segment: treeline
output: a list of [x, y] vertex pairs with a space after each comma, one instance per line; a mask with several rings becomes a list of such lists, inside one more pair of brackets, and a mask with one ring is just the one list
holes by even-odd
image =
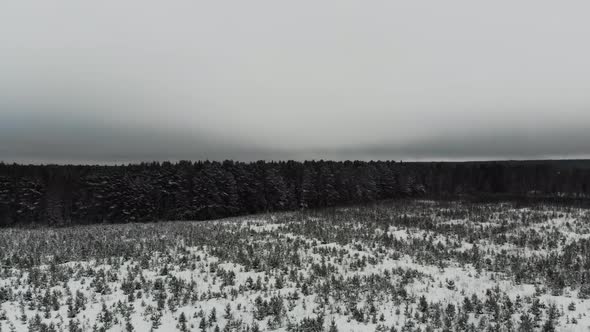
[[416, 181], [416, 176], [401, 163], [389, 162], [334, 162], [328, 161], [298, 162], [293, 161], [244, 163], [231, 161], [219, 162], [195, 162], [184, 161], [176, 163], [146, 163], [124, 166], [31, 166], [0, 164], [0, 225], [40, 223], [54, 225], [89, 223], [141, 222], [163, 220], [199, 220], [270, 211], [324, 207], [419, 195], [425, 192], [424, 187]]
[[141, 222], [163, 220], [201, 220], [270, 211], [325, 207], [407, 197], [425, 196], [434, 197], [465, 195], [502, 194], [586, 198], [590, 192], [590, 170], [584, 162], [563, 165], [557, 162], [406, 163], [389, 161], [370, 162], [352, 161], [263, 162], [247, 163], [229, 161], [221, 162], [181, 162], [146, 163], [122, 166], [76, 166], [0, 164], [0, 225], [31, 224], [38, 223], [56, 225], [87, 223]]
[[435, 196], [447, 195], [482, 194], [509, 194], [513, 196], [546, 196], [577, 198], [588, 198], [590, 194], [590, 160], [547, 160], [545, 161], [509, 161], [487, 162], [456, 162], [434, 163], [410, 163], [410, 167], [419, 175], [418, 180], [426, 186], [429, 193]]

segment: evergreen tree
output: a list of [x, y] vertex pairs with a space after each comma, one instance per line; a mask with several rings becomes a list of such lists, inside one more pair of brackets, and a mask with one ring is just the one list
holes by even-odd
[[181, 313], [178, 319], [178, 327], [180, 331], [184, 332], [188, 332], [189, 330], [187, 326], [187, 319], [183, 311]]
[[329, 332], [338, 332], [338, 330], [335, 322], [333, 318], [330, 323]]

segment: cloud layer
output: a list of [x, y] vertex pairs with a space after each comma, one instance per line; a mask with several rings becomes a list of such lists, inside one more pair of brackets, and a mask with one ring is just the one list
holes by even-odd
[[466, 0], [397, 2], [387, 1], [300, 1], [289, 3], [270, 1], [226, 2], [182, 1], [157, 2], [109, 0], [91, 3], [63, 0], [45, 3], [23, 0], [4, 6], [0, 20], [0, 160], [35, 162], [123, 162], [145, 160], [211, 159], [434, 159], [577, 158], [590, 156], [589, 138], [590, 104], [586, 89], [590, 84], [590, 47], [585, 41], [590, 33], [590, 23], [586, 18], [590, 5], [583, 1], [496, 1], [484, 4]]

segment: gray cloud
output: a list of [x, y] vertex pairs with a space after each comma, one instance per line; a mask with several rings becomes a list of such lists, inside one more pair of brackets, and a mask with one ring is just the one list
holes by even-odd
[[145, 160], [214, 159], [432, 159], [577, 158], [590, 156], [587, 145], [590, 114], [587, 88], [590, 84], [590, 47], [584, 42], [590, 32], [590, 23], [585, 17], [590, 5], [583, 1], [496, 1], [484, 4], [466, 0], [397, 2], [393, 1], [300, 1], [288, 3], [265, 0], [232, 3], [189, 1], [154, 2], [109, 0], [92, 3], [64, 0], [47, 3], [25, 0], [3, 5], [0, 18], [0, 160], [36, 162], [123, 162]]
[[425, 138], [409, 144], [401, 145], [393, 143], [386, 143], [338, 149], [330, 152], [340, 159], [358, 158], [370, 160], [387, 159], [391, 156], [402, 156], [411, 160], [462, 160], [533, 159], [571, 158], [573, 159], [588, 158], [588, 145], [590, 134], [587, 130], [574, 130], [567, 132], [563, 131], [555, 133], [543, 131], [535, 133], [521, 133], [513, 131], [499, 131], [493, 133], [462, 135], [451, 135]]

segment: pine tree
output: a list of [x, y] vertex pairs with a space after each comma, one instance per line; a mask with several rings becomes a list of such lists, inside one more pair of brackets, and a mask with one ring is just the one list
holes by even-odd
[[224, 318], [228, 320], [232, 318], [231, 307], [232, 306], [228, 303], [227, 305], [226, 303]]
[[534, 330], [534, 324], [531, 318], [528, 314], [524, 313], [520, 316], [520, 325], [518, 329], [519, 332], [533, 332]]
[[81, 331], [80, 324], [80, 323], [78, 320], [70, 319], [68, 326], [68, 331], [71, 332], [77, 332]]
[[277, 169], [271, 167], [266, 170], [265, 178], [264, 182], [265, 194], [265, 198], [268, 205], [267, 210], [283, 209], [288, 206], [287, 197], [288, 197], [287, 188], [284, 179]]
[[306, 208], [313, 208], [318, 206], [318, 197], [319, 195], [316, 186], [316, 174], [311, 163], [305, 161], [304, 166], [302, 183], [301, 196], [301, 207]]
[[454, 280], [447, 279], [449, 280], [446, 281], [446, 285], [447, 289], [452, 290], [454, 290], [456, 286], [455, 287], [455, 283]]
[[571, 311], [576, 311], [576, 306], [574, 302], [571, 302], [568, 306], [568, 310]]
[[283, 276], [281, 275], [277, 275], [277, 277], [275, 279], [275, 288], [278, 289], [282, 289], [284, 287], [284, 283]]
[[428, 303], [424, 295], [422, 295], [419, 299], [418, 309], [420, 312], [424, 314], [425, 313], [428, 311]]
[[210, 327], [213, 326], [213, 323], [217, 322], [216, 311], [215, 307], [214, 306], [211, 310], [211, 311], [208, 318]]
[[331, 323], [329, 328], [329, 332], [338, 332], [338, 330], [335, 322], [333, 318], [331, 321]]
[[541, 320], [541, 316], [542, 314], [540, 301], [538, 298], [535, 298], [534, 297], [533, 302], [529, 310], [533, 315], [535, 324], [535, 327], [538, 327]]
[[125, 324], [125, 331], [128, 332], [134, 332], [134, 327], [131, 322], [129, 318], [127, 318]]
[[181, 313], [178, 319], [178, 328], [183, 332], [187, 332], [189, 331], [187, 325], [187, 320], [186, 316], [184, 312], [181, 312]]
[[550, 319], [547, 319], [544, 324], [542, 330], [544, 332], [556, 332], [554, 322]]
[[72, 300], [71, 298], [68, 298], [68, 302], [71, 302], [66, 305], [68, 306], [67, 313], [67, 317], [70, 318], [74, 318], [77, 314], [76, 309], [75, 311], [74, 307], [72, 303], [71, 304]]

